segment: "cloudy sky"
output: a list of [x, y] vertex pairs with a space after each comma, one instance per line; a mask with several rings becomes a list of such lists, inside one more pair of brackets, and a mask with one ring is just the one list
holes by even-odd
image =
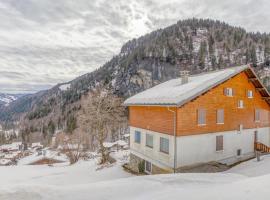
[[100, 66], [120, 51], [122, 44], [129, 40], [159, 28], [165, 27], [174, 23], [179, 20], [193, 17], [219, 19], [232, 25], [241, 26], [250, 31], [270, 32], [270, 0], [264, 0], [140, 0], [18, 0], [0, 0], [0, 92], [17, 93], [30, 93], [49, 88], [58, 83], [68, 81], [78, 76], [91, 71]]

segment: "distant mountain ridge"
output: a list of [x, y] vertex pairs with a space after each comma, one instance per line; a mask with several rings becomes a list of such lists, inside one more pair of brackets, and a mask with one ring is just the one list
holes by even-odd
[[27, 95], [25, 94], [14, 94], [0, 93], [0, 106], [9, 106], [9, 104], [15, 101], [21, 97]]
[[197, 19], [190, 19], [180, 21], [175, 24], [163, 29], [159, 29], [137, 39], [132, 40], [123, 45], [119, 54], [114, 57], [97, 70], [79, 77], [68, 83], [60, 84], [49, 90], [40, 92], [32, 95], [28, 95], [13, 102], [9, 106], [0, 108], [0, 120], [12, 120], [22, 116], [31, 123], [42, 119], [42, 123], [52, 119], [60, 123], [64, 124], [69, 117], [78, 111], [81, 95], [85, 94], [102, 82], [110, 85], [116, 94], [124, 98], [128, 97], [162, 82], [178, 77], [180, 70], [188, 70], [193, 74], [251, 63], [256, 66], [255, 70], [267, 86], [270, 87], [269, 73], [270, 43], [270, 35], [263, 33], [248, 33], [243, 29], [238, 27], [234, 27], [220, 21]]

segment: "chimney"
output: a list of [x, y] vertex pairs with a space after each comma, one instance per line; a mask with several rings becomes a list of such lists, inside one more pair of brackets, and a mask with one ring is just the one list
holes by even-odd
[[189, 71], [185, 70], [184, 71], [180, 71], [181, 83], [181, 84], [185, 84], [188, 83], [189, 79]]

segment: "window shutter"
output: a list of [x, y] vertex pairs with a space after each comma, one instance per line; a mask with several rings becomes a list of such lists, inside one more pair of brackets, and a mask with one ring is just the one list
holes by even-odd
[[227, 96], [227, 88], [223, 88], [225, 89], [223, 91], [225, 96]]
[[146, 146], [152, 148], [153, 148], [153, 135], [147, 134], [146, 135]]
[[219, 135], [221, 136], [216, 136], [216, 151], [222, 151], [223, 149], [223, 135]]
[[162, 138], [161, 136], [160, 141], [160, 150], [161, 152], [169, 154], [169, 139], [165, 138]]
[[224, 109], [218, 109], [217, 112], [217, 123], [219, 124], [223, 124], [224, 122]]
[[198, 109], [198, 123], [199, 125], [203, 125], [206, 124], [206, 110], [204, 109]]
[[255, 109], [255, 122], [259, 122], [260, 120], [260, 109]]
[[230, 89], [232, 90], [232, 96], [235, 96], [236, 92], [234, 88]]

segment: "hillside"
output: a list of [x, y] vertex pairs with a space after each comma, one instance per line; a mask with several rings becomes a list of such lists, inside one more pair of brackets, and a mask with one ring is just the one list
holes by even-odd
[[42, 120], [42, 123], [46, 123], [51, 119], [57, 120], [58, 124], [66, 124], [68, 119], [76, 114], [80, 107], [80, 98], [99, 83], [105, 83], [110, 84], [115, 93], [124, 98], [128, 97], [157, 84], [179, 76], [179, 71], [183, 69], [189, 70], [193, 74], [240, 65], [248, 63], [253, 63], [256, 70], [267, 86], [270, 87], [269, 76], [270, 72], [268, 68], [270, 55], [270, 35], [259, 33], [248, 33], [243, 29], [238, 27], [234, 27], [222, 22], [210, 20], [192, 19], [180, 21], [166, 28], [157, 30], [139, 38], [129, 41], [123, 45], [119, 54], [115, 56], [98, 69], [92, 72], [77, 78], [69, 83], [61, 84], [49, 90], [32, 95], [28, 95], [16, 101], [12, 102], [9, 106], [0, 108], [0, 121], [13, 120], [23, 115], [26, 120], [30, 123], [36, 123]]

